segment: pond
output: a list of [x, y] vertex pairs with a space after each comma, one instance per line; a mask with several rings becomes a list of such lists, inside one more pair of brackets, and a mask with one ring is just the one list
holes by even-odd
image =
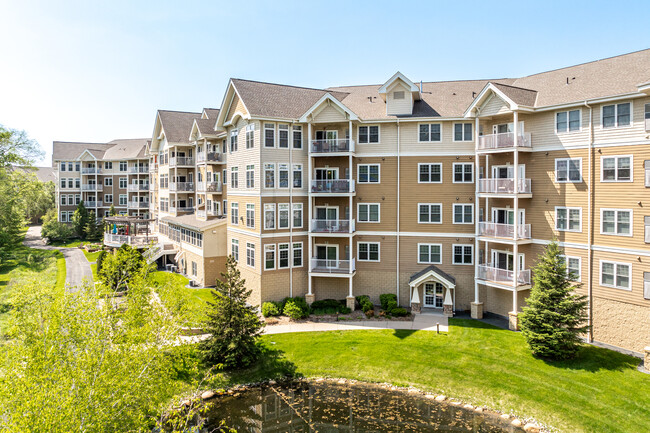
[[332, 382], [296, 382], [288, 384], [253, 388], [236, 394], [217, 398], [209, 412], [205, 414], [207, 420], [200, 432], [210, 432], [222, 420], [230, 427], [238, 431], [265, 432], [429, 432], [519, 433], [525, 430], [514, 427], [494, 413], [478, 413], [472, 410], [427, 398], [420, 394], [414, 394], [370, 384], [340, 384]]

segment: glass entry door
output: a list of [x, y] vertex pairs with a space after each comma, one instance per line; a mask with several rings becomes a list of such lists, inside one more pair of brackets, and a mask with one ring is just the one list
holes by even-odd
[[444, 296], [444, 288], [442, 284], [438, 282], [432, 282], [430, 283], [425, 283], [424, 288], [424, 307], [443, 308]]

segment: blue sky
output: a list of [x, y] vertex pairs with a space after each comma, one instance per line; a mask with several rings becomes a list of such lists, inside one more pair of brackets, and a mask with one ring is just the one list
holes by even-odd
[[516, 77], [634, 51], [650, 47], [650, 32], [638, 15], [647, 9], [647, 1], [630, 1], [620, 8], [609, 2], [509, 2], [487, 1], [474, 2], [298, 1], [176, 1], [60, 1], [0, 0], [0, 55], [0, 125], [26, 130], [48, 152], [43, 164], [50, 164], [52, 140], [105, 142], [115, 138], [150, 137], [156, 109], [199, 111], [203, 107], [220, 107], [229, 76], [310, 87], [382, 83], [398, 69], [414, 81], [427, 81]]

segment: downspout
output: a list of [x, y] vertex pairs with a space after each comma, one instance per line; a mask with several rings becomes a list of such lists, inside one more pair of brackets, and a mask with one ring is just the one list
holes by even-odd
[[[292, 158], [294, 142], [293, 141], [294, 122], [290, 123], [289, 138], [289, 171], [290, 175], [289, 194], [289, 225], [290, 223], [288, 256], [289, 264], [289, 280], [290, 290], [289, 297], [293, 297], [293, 265], [294, 267], [293, 258], [293, 231], [294, 227], [293, 218], [293, 169]], [[264, 168], [261, 166], [261, 173], [264, 173]], [[279, 224], [279, 208], [278, 210], [278, 226]], [[279, 260], [279, 248], [277, 252]]]
[[593, 107], [588, 104], [587, 100], [583, 103], [589, 110], [589, 130], [588, 163], [588, 183], [587, 187], [588, 195], [588, 281], [587, 285], [588, 307], [588, 320], [589, 329], [587, 335], [587, 342], [591, 343], [593, 340], [593, 331], [591, 328], [593, 321], [593, 292], [592, 288], [593, 270], [592, 244], [593, 234], [592, 226], [593, 196], [592, 181], [593, 183], [593, 172], [592, 168], [593, 160], [593, 146], [594, 142], [593, 125]]
[[[400, 227], [400, 120], [398, 117], [397, 122], [397, 206], [396, 217], [397, 215], [396, 226], [396, 291], [398, 306], [400, 302], [400, 237], [399, 233]], [[410, 304], [410, 297], [409, 299], [409, 306]]]

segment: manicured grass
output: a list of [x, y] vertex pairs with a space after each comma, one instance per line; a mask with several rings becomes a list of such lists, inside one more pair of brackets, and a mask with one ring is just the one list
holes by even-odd
[[380, 330], [295, 333], [262, 336], [265, 356], [256, 368], [230, 375], [231, 381], [246, 382], [291, 373], [307, 376], [331, 376], [374, 382], [386, 382], [403, 386], [412, 386], [458, 398], [471, 403], [535, 418], [539, 421], [566, 432], [650, 432], [650, 376], [637, 371], [638, 359], [615, 352], [586, 345], [575, 360], [561, 362], [549, 362], [532, 357], [521, 334], [499, 329], [477, 321], [451, 319], [449, 333], [438, 334], [424, 331]]
[[[187, 310], [184, 314], [185, 318], [189, 325], [193, 326], [200, 325], [206, 318], [206, 314], [207, 302], [212, 300], [211, 289], [190, 288], [186, 287], [189, 283], [189, 279], [182, 275], [178, 274], [161, 271], [157, 271], [150, 274], [150, 278], [151, 284], [155, 287], [161, 288], [168, 284], [173, 285], [178, 295], [185, 297], [187, 304]], [[163, 302], [172, 302], [163, 296]]]
[[93, 281], [99, 281], [99, 278], [97, 272], [97, 264], [95, 263], [91, 263], [90, 266], [93, 276]]
[[93, 253], [87, 252], [84, 248], [83, 252], [86, 257], [87, 260], [91, 263], [96, 262], [97, 258], [99, 255], [101, 251], [91, 252]]
[[82, 244], [88, 243], [89, 241], [82, 240], [78, 239], [72, 239], [74, 240], [58, 241], [53, 241], [51, 244], [52, 246], [64, 248], [74, 248], [78, 247]]
[[65, 259], [63, 255], [60, 251], [56, 251], [57, 255], [57, 263], [56, 261], [57, 273], [56, 288], [64, 288], [66, 280], [67, 273], [66, 268], [66, 263]]

